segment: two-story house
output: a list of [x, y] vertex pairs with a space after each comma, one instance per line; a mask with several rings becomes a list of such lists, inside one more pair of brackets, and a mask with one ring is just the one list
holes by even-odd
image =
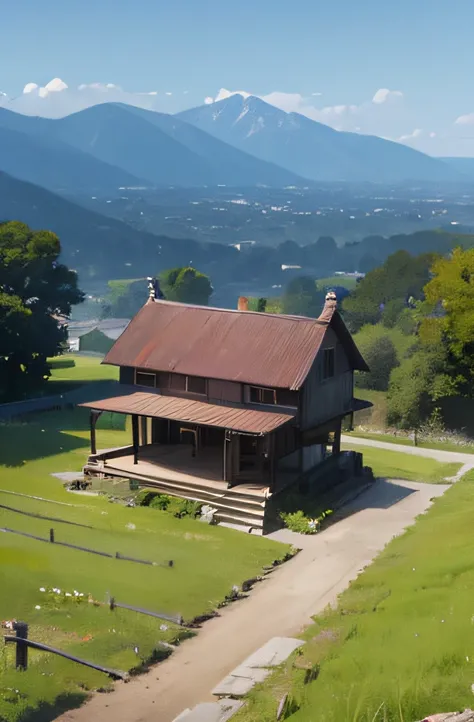
[[[239, 310], [193, 306], [150, 298], [115, 343], [103, 361], [120, 367], [120, 380], [114, 396], [83, 405], [91, 408], [91, 454], [84, 473], [132, 479], [167, 493], [211, 503], [217, 509], [219, 518], [262, 526], [266, 498], [291, 484], [311, 477], [328, 454], [340, 454], [341, 422], [363, 404], [353, 397], [353, 371], [368, 369], [337, 309], [335, 295], [329, 293], [319, 319], [247, 311], [246, 299], [239, 299]], [[102, 410], [131, 415], [132, 442], [129, 447], [97, 452], [95, 422]]]

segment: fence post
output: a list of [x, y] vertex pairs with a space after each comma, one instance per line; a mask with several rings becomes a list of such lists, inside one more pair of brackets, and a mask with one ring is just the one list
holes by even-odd
[[110, 609], [112, 612], [115, 608], [115, 598], [112, 596], [110, 599]]
[[54, 529], [52, 527], [50, 530], [50, 543], [54, 543], [55, 541]]
[[14, 628], [16, 632], [16, 636], [19, 641], [16, 644], [16, 669], [27, 670], [28, 662], [28, 648], [26, 644], [22, 644], [20, 640], [28, 638], [28, 624], [24, 622], [15, 622]]

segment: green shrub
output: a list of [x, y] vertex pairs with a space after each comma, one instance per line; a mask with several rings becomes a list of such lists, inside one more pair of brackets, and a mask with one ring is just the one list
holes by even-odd
[[314, 519], [306, 516], [302, 510], [290, 513], [281, 512], [280, 516], [284, 523], [285, 527], [296, 533], [309, 534], [315, 534], [320, 530], [321, 522], [328, 516], [333, 513], [331, 509], [324, 512], [318, 517]]
[[136, 506], [145, 506], [145, 507], [149, 506], [151, 501], [153, 500], [157, 493], [144, 489], [135, 496], [135, 502]]
[[198, 502], [145, 490], [142, 490], [135, 498], [135, 502], [137, 506], [145, 506], [167, 512], [176, 518], [182, 518], [186, 517], [195, 518], [199, 515], [200, 511], [202, 505]]
[[56, 357], [49, 360], [49, 364], [51, 369], [55, 369], [70, 368], [75, 367], [75, 361], [73, 358], [69, 358], [64, 356], [59, 356], [61, 357]]
[[173, 497], [170, 502], [166, 510], [177, 518], [182, 518], [187, 517], [196, 518], [199, 514], [201, 507], [200, 503], [189, 500]]
[[169, 496], [164, 494], [154, 494], [152, 498], [149, 503], [150, 508], [158, 509], [163, 511], [167, 511], [173, 499]]

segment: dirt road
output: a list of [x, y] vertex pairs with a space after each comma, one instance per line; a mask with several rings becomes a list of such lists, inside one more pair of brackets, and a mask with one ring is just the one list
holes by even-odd
[[293, 543], [303, 549], [294, 559], [279, 568], [253, 590], [248, 598], [223, 609], [221, 616], [206, 623], [195, 638], [187, 641], [165, 662], [156, 666], [148, 673], [127, 684], [117, 683], [114, 694], [96, 694], [83, 708], [63, 714], [58, 720], [62, 722], [88, 722], [93, 719], [102, 722], [171, 722], [183, 709], [211, 699], [210, 691], [220, 680], [249, 655], [274, 636], [289, 636], [297, 634], [310, 622], [311, 616], [335, 600], [338, 595], [392, 538], [413, 522], [416, 516], [428, 508], [431, 498], [442, 494], [448, 487], [410, 482], [386, 482], [380, 480], [350, 505], [352, 514], [317, 536], [305, 537], [286, 531], [277, 532], [273, 538]]

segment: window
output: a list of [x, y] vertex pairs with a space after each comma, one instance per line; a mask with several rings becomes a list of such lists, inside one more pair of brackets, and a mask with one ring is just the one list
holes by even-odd
[[276, 403], [276, 393], [273, 389], [269, 389], [251, 386], [250, 387], [250, 395], [249, 393], [251, 403], [268, 404], [272, 404], [272, 405]]
[[323, 351], [323, 379], [333, 378], [335, 374], [335, 348], [330, 348]]
[[207, 386], [206, 379], [201, 377], [193, 376], [188, 376], [186, 389], [189, 393], [193, 393], [203, 395], [207, 395]]
[[149, 387], [155, 387], [156, 383], [156, 374], [147, 372], [136, 371], [135, 376], [135, 384], [137, 385]]

